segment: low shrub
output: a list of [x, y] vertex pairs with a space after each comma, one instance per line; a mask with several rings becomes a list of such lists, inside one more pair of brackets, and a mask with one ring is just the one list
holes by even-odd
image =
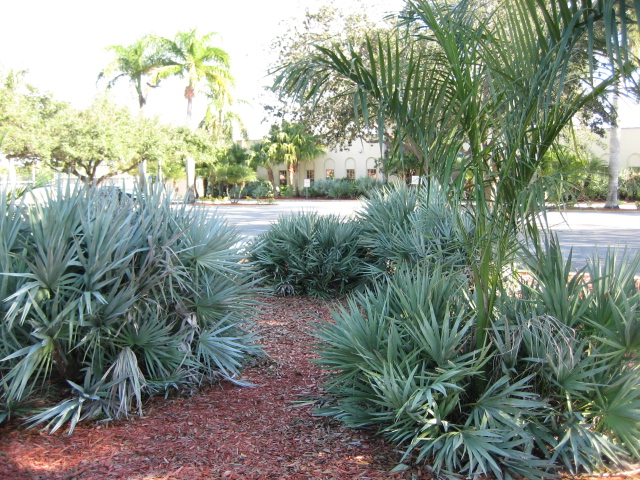
[[334, 199], [349, 199], [357, 197], [355, 185], [355, 181], [348, 179], [339, 179], [337, 180], [333, 180], [330, 185], [328, 191], [328, 197]]
[[338, 418], [354, 428], [373, 424], [390, 440], [405, 447], [405, 457], [415, 454], [414, 461], [428, 461], [437, 475], [493, 475], [499, 478], [520, 477], [536, 479], [548, 478], [559, 467], [575, 473], [611, 467], [640, 457], [640, 421], [637, 411], [640, 400], [640, 365], [632, 360], [640, 353], [640, 297], [633, 276], [640, 266], [640, 256], [619, 258], [612, 250], [603, 261], [591, 260], [587, 276], [572, 276], [571, 258], [564, 260], [556, 240], [552, 239], [524, 256], [535, 281], [521, 279], [519, 296], [501, 291], [485, 346], [476, 348], [476, 315], [466, 276], [443, 269], [439, 262], [400, 266], [388, 279], [352, 297], [345, 306], [333, 311], [333, 321], [322, 323], [318, 332], [320, 363], [330, 374], [326, 389], [332, 396], [318, 413]]
[[308, 294], [320, 297], [345, 294], [367, 281], [365, 273], [367, 251], [358, 243], [361, 233], [360, 226], [354, 222], [346, 221], [336, 215], [322, 216], [315, 213], [301, 213], [281, 218], [266, 232], [260, 235], [249, 245], [250, 259], [263, 273], [267, 282], [273, 285], [277, 294]]
[[636, 167], [632, 167], [621, 170], [619, 182], [619, 193], [620, 197], [629, 200], [638, 200], [640, 197], [640, 168]]
[[356, 219], [362, 226], [362, 243], [369, 251], [374, 272], [383, 273], [404, 264], [415, 264], [425, 261], [434, 261], [449, 265], [453, 268], [465, 268], [470, 262], [470, 255], [466, 250], [467, 239], [473, 232], [473, 221], [465, 206], [452, 206], [444, 189], [435, 183], [430, 186], [410, 187], [403, 184], [390, 185], [373, 192], [370, 198], [366, 200]]
[[373, 178], [363, 177], [355, 180], [347, 179], [324, 179], [314, 181], [308, 191], [309, 197], [316, 198], [349, 199], [364, 197], [370, 197], [374, 192], [382, 187], [382, 183]]
[[321, 180], [315, 180], [307, 190], [308, 196], [312, 198], [328, 198], [329, 189], [334, 180], [330, 179], [323, 179]]
[[261, 199], [273, 194], [273, 189], [270, 182], [262, 180], [263, 181], [250, 182], [246, 184], [241, 193], [243, 197], [249, 196], [254, 198]]
[[356, 198], [364, 197], [365, 198], [370, 198], [375, 192], [383, 187], [383, 183], [374, 178], [368, 177], [362, 177], [355, 180], [354, 187], [354, 191]]
[[99, 189], [79, 188], [74, 191], [60, 189], [27, 208], [11, 196], [0, 208], [1, 315], [0, 374], [2, 381], [0, 416], [6, 418], [19, 411], [32, 400], [51, 402], [50, 395], [62, 396], [62, 401], [29, 418], [31, 425], [47, 424], [53, 432], [68, 422], [70, 433], [79, 420], [99, 416], [110, 419], [124, 418], [133, 412], [142, 413], [143, 396], [179, 389], [194, 389], [203, 382], [238, 376], [245, 358], [262, 353], [248, 327], [254, 313], [256, 291], [250, 266], [244, 262], [236, 245], [240, 237], [226, 222], [204, 210], [172, 205], [170, 197], [159, 190], [131, 196], [102, 195]]

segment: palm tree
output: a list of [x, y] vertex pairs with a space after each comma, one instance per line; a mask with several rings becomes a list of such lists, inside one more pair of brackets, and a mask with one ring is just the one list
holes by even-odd
[[210, 33], [199, 37], [196, 28], [187, 32], [178, 32], [173, 40], [162, 38], [158, 39], [160, 49], [164, 56], [164, 64], [154, 71], [157, 80], [175, 75], [188, 81], [184, 94], [187, 101], [187, 124], [191, 124], [193, 99], [195, 97], [197, 86], [205, 80], [209, 86], [209, 90], [219, 97], [229, 96], [230, 88], [234, 85], [234, 80], [229, 71], [230, 66], [228, 53], [222, 49], [212, 45], [212, 40], [216, 33]]
[[283, 121], [283, 126], [288, 132], [291, 143], [294, 144], [296, 160], [294, 164], [289, 166], [290, 175], [297, 195], [298, 191], [298, 184], [297, 177], [299, 166], [301, 162], [314, 159], [325, 151], [325, 147], [320, 142], [320, 138], [310, 132], [301, 124], [289, 124]]
[[[508, 0], [495, 6], [501, 10], [490, 16], [476, 9], [475, 1], [441, 2], [434, 0], [408, 0], [403, 29], [368, 39], [365, 54], [350, 46], [318, 45], [315, 52], [282, 68], [274, 87], [303, 102], [314, 102], [335, 81], [350, 82], [354, 108], [364, 118], [372, 107], [376, 110], [381, 142], [391, 122], [399, 150], [407, 143], [421, 153], [423, 171], [438, 185], [443, 185], [452, 201], [462, 202], [464, 192], [469, 192], [471, 201], [463, 205], [473, 216], [473, 231], [464, 243], [469, 255], [474, 304], [474, 341], [478, 351], [486, 348], [508, 269], [514, 266], [521, 234], [531, 244], [541, 245], [538, 218], [544, 208], [546, 179], [537, 174], [546, 153], [558, 143], [560, 134], [587, 103], [606, 94], [620, 78], [629, 56], [625, 42], [609, 42], [609, 38], [617, 39], [616, 29], [624, 28], [625, 10], [614, 10], [622, 1]], [[468, 392], [473, 403], [488, 387], [481, 375], [472, 381]], [[613, 67], [607, 71], [595, 68], [592, 54], [599, 48], [601, 59], [610, 58]], [[605, 22], [608, 42], [591, 41]], [[619, 26], [614, 22], [624, 17]]]
[[133, 44], [128, 46], [118, 45], [107, 47], [107, 49], [113, 51], [116, 57], [107, 68], [100, 73], [98, 79], [108, 78], [107, 88], [112, 88], [119, 79], [126, 78], [134, 87], [138, 96], [139, 107], [142, 109], [146, 103], [147, 91], [147, 87], [154, 87], [158, 84], [153, 84], [146, 81], [155, 69], [162, 65], [162, 59], [159, 55], [157, 49], [157, 42], [152, 36], [146, 35]]
[[[447, 6], [428, 0], [409, 0], [407, 4], [411, 36], [401, 29], [389, 35], [368, 39], [366, 54], [355, 49], [318, 45], [315, 53], [282, 68], [275, 87], [303, 101], [312, 101], [332, 81], [350, 81], [355, 108], [365, 117], [371, 106], [377, 109], [381, 140], [389, 122], [393, 122], [397, 145], [410, 145], [422, 154], [422, 170], [433, 175], [442, 185], [452, 185], [452, 194], [461, 194], [472, 178], [472, 193], [477, 215], [474, 244], [479, 260], [473, 267], [478, 316], [478, 344], [482, 345], [497, 298], [503, 266], [512, 259], [514, 231], [527, 228], [533, 237], [537, 234], [534, 210], [544, 205], [543, 180], [536, 177], [542, 159], [577, 112], [588, 102], [605, 94], [618, 79], [620, 71], [613, 68], [608, 76], [590, 77], [585, 64], [584, 44], [605, 49], [602, 44], [588, 42], [589, 35], [594, 35], [592, 21], [582, 21], [585, 16], [596, 22], [606, 17], [599, 2], [583, 10], [578, 3], [561, 0], [550, 5], [544, 0], [506, 1], [500, 15], [492, 16], [491, 21], [468, 0]], [[622, 60], [626, 51], [613, 48], [613, 55]]]
[[[141, 110], [147, 102], [148, 87], [155, 88], [158, 82], [151, 83], [147, 80], [155, 70], [163, 64], [163, 59], [158, 51], [158, 42], [153, 36], [146, 35], [131, 45], [127, 46], [117, 45], [108, 47], [108, 50], [112, 50], [116, 56], [112, 63], [103, 71], [99, 75], [98, 79], [110, 77], [107, 84], [107, 88], [112, 88], [119, 79], [128, 78], [130, 83], [134, 86], [138, 96], [138, 102]], [[147, 174], [147, 161], [143, 159], [139, 165], [140, 184], [144, 186]]]
[[226, 183], [226, 195], [230, 196], [229, 185], [233, 184], [237, 200], [247, 181], [254, 181], [256, 178], [256, 173], [250, 164], [251, 154], [244, 148], [238, 144], [234, 143], [223, 152], [219, 159], [219, 163], [215, 168], [215, 177], [217, 182]]
[[244, 100], [237, 101], [233, 99], [228, 90], [221, 90], [210, 84], [205, 94], [209, 102], [204, 117], [198, 127], [209, 131], [212, 136], [222, 141], [231, 142], [234, 138], [234, 134], [238, 129], [243, 138], [247, 139], [247, 133], [243, 122], [240, 116], [232, 108], [239, 103], [247, 104]]
[[276, 184], [273, 169], [274, 163], [269, 154], [269, 148], [271, 143], [268, 137], [264, 137], [263, 140], [253, 144], [250, 148], [250, 153], [251, 157], [250, 164], [255, 171], [259, 167], [264, 167], [267, 172], [268, 180], [272, 187], [272, 192], [275, 197], [276, 191]]
[[298, 191], [297, 180], [298, 165], [302, 161], [313, 159], [325, 151], [318, 137], [309, 132], [303, 124], [291, 123], [283, 120], [282, 125], [273, 125], [270, 130], [269, 136], [263, 139], [269, 160], [269, 163], [284, 163], [288, 166], [289, 183], [297, 194]]

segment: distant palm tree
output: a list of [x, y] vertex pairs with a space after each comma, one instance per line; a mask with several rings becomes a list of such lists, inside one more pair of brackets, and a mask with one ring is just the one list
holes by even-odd
[[199, 37], [196, 28], [188, 32], [178, 32], [173, 40], [158, 37], [159, 47], [164, 57], [163, 65], [154, 71], [156, 80], [173, 76], [177, 76], [188, 80], [184, 95], [187, 100], [187, 124], [191, 124], [193, 99], [196, 93], [196, 89], [201, 82], [205, 81], [209, 84], [210, 90], [220, 96], [229, 96], [230, 89], [234, 84], [234, 80], [230, 73], [229, 55], [226, 51], [212, 45], [212, 38], [218, 34], [214, 32]]
[[272, 191], [275, 196], [276, 192], [276, 184], [273, 170], [274, 164], [274, 159], [269, 155], [269, 150], [271, 143], [266, 136], [263, 140], [254, 144], [250, 147], [251, 153], [251, 167], [257, 170], [258, 167], [263, 167], [267, 170], [268, 180], [272, 187]]
[[203, 128], [208, 131], [215, 138], [226, 141], [232, 141], [237, 128], [243, 138], [247, 138], [247, 133], [241, 118], [236, 112], [232, 110], [233, 106], [238, 103], [248, 103], [243, 101], [235, 102], [233, 98], [227, 93], [221, 95], [213, 89], [205, 93], [209, 101], [205, 115], [198, 127]]
[[153, 87], [157, 86], [157, 83], [153, 84], [146, 81], [158, 67], [162, 65], [162, 59], [157, 50], [157, 42], [152, 36], [146, 35], [130, 46], [116, 45], [107, 47], [107, 49], [113, 51], [116, 57], [105, 70], [99, 73], [98, 79], [109, 78], [107, 88], [113, 87], [117, 81], [123, 78], [127, 78], [134, 87], [137, 93], [140, 108], [142, 109], [146, 103], [146, 94], [147, 90], [145, 86]]
[[268, 155], [271, 163], [276, 163], [281, 162], [286, 164], [288, 168], [289, 183], [297, 194], [297, 176], [299, 162], [313, 159], [325, 151], [325, 147], [320, 143], [320, 139], [308, 131], [302, 124], [292, 123], [283, 120], [282, 125], [273, 125], [268, 136], [263, 141], [267, 146]]

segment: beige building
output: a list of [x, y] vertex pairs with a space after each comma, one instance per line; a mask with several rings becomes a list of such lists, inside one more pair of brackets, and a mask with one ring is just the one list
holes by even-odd
[[[632, 128], [621, 128], [620, 155], [620, 169], [632, 167], [640, 168], [640, 128], [636, 127]], [[609, 155], [608, 146], [609, 139], [607, 130], [605, 138], [592, 142], [592, 152], [601, 160], [603, 164], [608, 164]]]
[[[365, 177], [370, 177], [382, 180], [382, 172], [378, 161], [382, 156], [379, 144], [356, 141], [349, 149], [342, 151], [329, 151], [313, 160], [304, 162], [299, 165], [297, 182], [300, 189], [304, 187], [304, 180], [309, 179], [313, 181], [331, 178], [339, 179], [344, 178], [355, 179]], [[273, 168], [274, 179], [282, 185], [288, 184], [287, 166], [283, 163]], [[259, 167], [257, 173], [260, 179], [268, 180], [267, 168]]]

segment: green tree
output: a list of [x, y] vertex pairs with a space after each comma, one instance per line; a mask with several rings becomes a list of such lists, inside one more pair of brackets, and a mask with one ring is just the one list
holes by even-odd
[[270, 155], [269, 150], [271, 143], [268, 137], [264, 137], [262, 141], [253, 144], [250, 148], [251, 159], [250, 164], [253, 169], [257, 171], [258, 167], [262, 167], [266, 169], [268, 177], [268, 180], [271, 185], [275, 197], [277, 184], [276, 186], [273, 169], [274, 167], [274, 160]]
[[251, 158], [251, 153], [239, 145], [234, 143], [223, 151], [219, 158], [219, 162], [215, 168], [215, 178], [219, 185], [226, 187], [226, 194], [229, 195], [229, 186], [233, 185], [238, 196], [247, 182], [256, 180], [256, 173], [250, 164]]
[[211, 89], [205, 93], [209, 102], [205, 115], [199, 126], [207, 131], [213, 136], [221, 141], [225, 141], [230, 142], [234, 140], [234, 134], [238, 130], [243, 138], [247, 139], [247, 133], [242, 119], [233, 109], [236, 103], [246, 103], [244, 102], [235, 102], [231, 96], [229, 91], [223, 92], [218, 92], [213, 89]]
[[[497, 296], [503, 267], [512, 259], [514, 232], [526, 227], [535, 235], [535, 210], [543, 205], [542, 180], [536, 177], [539, 165], [562, 131], [586, 103], [603, 95], [619, 76], [617, 69], [606, 78], [581, 76], [576, 79], [576, 72], [584, 72], [585, 56], [581, 41], [592, 33], [592, 24], [580, 20], [592, 14], [597, 21], [605, 20], [605, 12], [562, 1], [549, 6], [543, 0], [511, 1], [500, 4], [501, 11], [490, 24], [467, 0], [448, 7], [424, 0], [408, 1], [408, 13], [405, 24], [411, 36], [404, 36], [405, 30], [369, 39], [366, 58], [355, 48], [344, 49], [334, 46], [318, 46], [315, 53], [289, 65], [277, 80], [276, 87], [305, 100], [323, 92], [322, 78], [330, 79], [337, 75], [352, 85], [356, 107], [364, 117], [372, 106], [376, 109], [381, 134], [388, 118], [394, 121], [398, 146], [411, 145], [421, 153], [423, 170], [452, 188], [452, 193], [460, 195], [471, 181], [478, 222], [472, 247], [480, 260], [473, 266], [478, 318], [478, 344], [482, 345]], [[575, 88], [578, 79], [583, 87]]]
[[193, 99], [200, 84], [205, 80], [209, 91], [215, 94], [217, 98], [223, 98], [229, 96], [230, 89], [234, 84], [234, 80], [229, 70], [230, 66], [228, 53], [222, 49], [213, 45], [212, 41], [216, 33], [211, 33], [201, 36], [195, 29], [187, 32], [178, 32], [173, 40], [162, 38], [158, 39], [160, 50], [164, 58], [162, 67], [155, 70], [156, 83], [159, 79], [174, 76], [187, 79], [187, 84], [184, 95], [187, 100], [187, 124], [191, 124]]
[[[203, 129], [191, 129], [187, 127], [178, 127], [174, 133], [174, 146], [172, 158], [173, 162], [182, 162], [183, 167], [187, 159], [193, 159], [199, 174], [204, 175], [217, 163], [217, 158], [219, 151], [219, 142], [210, 133]], [[199, 196], [199, 192], [194, 190], [194, 195]], [[191, 187], [195, 189], [195, 184]]]
[[58, 170], [71, 173], [91, 185], [100, 183], [107, 178], [124, 173], [130, 173], [136, 169], [141, 160], [140, 155], [143, 150], [136, 152], [135, 135], [136, 124], [128, 109], [116, 106], [105, 96], [99, 96], [89, 108], [81, 111], [67, 110], [51, 128], [51, 165]]
[[[358, 1], [356, 9], [348, 9], [346, 5], [334, 1], [330, 1], [318, 7], [317, 11], [306, 10], [303, 17], [291, 19], [286, 31], [272, 41], [271, 50], [275, 52], [276, 60], [270, 67], [272, 73], [276, 73], [281, 65], [293, 62], [314, 52], [314, 44], [329, 42], [345, 46], [350, 45], [364, 53], [366, 46], [366, 35], [384, 31], [391, 28], [391, 23], [377, 22], [371, 18], [369, 5], [363, 1]], [[352, 86], [338, 76], [332, 75], [330, 79], [322, 81], [324, 95], [308, 105], [291, 102], [291, 98], [276, 90], [277, 98], [264, 107], [271, 116], [279, 119], [288, 118], [294, 123], [305, 125], [308, 130], [320, 136], [328, 147], [346, 148], [359, 138], [374, 139], [376, 135], [376, 128], [371, 128], [360, 118], [353, 118]]]
[[[175, 127], [160, 122], [158, 118], [146, 118], [139, 114], [135, 119], [133, 127], [131, 140], [134, 154], [138, 162], [150, 166], [149, 171], [159, 181], [166, 177], [170, 177], [172, 179], [184, 177], [184, 172], [174, 172], [170, 165], [176, 150], [180, 150], [181, 136], [175, 132]], [[178, 167], [183, 170], [183, 164]]]
[[[630, 69], [626, 37], [631, 10], [623, 1], [507, 0], [481, 10], [474, 1], [440, 2], [432, 0], [409, 0], [401, 28], [387, 35], [369, 38], [365, 56], [356, 47], [317, 45], [316, 52], [284, 67], [275, 86], [303, 101], [315, 101], [335, 75], [351, 84], [355, 110], [364, 118], [374, 109], [382, 138], [389, 121], [393, 121], [397, 151], [409, 144], [421, 154], [421, 169], [430, 176], [427, 190], [444, 191], [457, 208], [451, 209], [458, 225], [472, 225], [460, 242], [469, 261], [467, 274], [471, 278], [472, 301], [467, 312], [455, 302], [435, 315], [436, 303], [423, 280], [415, 284], [393, 272], [391, 292], [429, 299], [423, 303], [387, 299], [377, 289], [372, 296], [385, 312], [376, 316], [363, 301], [354, 310], [366, 322], [367, 342], [376, 337], [368, 329], [373, 325], [386, 341], [380, 355], [362, 352], [367, 375], [378, 392], [388, 393], [388, 404], [377, 398], [378, 411], [361, 410], [364, 389], [350, 382], [355, 376], [339, 363], [331, 385], [346, 383], [346, 408], [333, 410], [336, 415], [362, 425], [389, 413], [389, 422], [382, 428], [395, 440], [421, 449], [419, 458], [431, 457], [437, 470], [474, 475], [491, 471], [500, 479], [511, 468], [527, 478], [544, 478], [551, 464], [560, 461], [572, 468], [589, 468], [615, 458], [618, 445], [638, 458], [635, 407], [639, 393], [636, 371], [619, 375], [615, 361], [608, 364], [611, 377], [594, 379], [598, 368], [584, 368], [594, 357], [590, 339], [566, 348], [545, 340], [552, 321], [571, 331], [580, 324], [572, 311], [587, 308], [578, 278], [570, 281], [571, 263], [559, 263], [559, 246], [541, 240], [538, 220], [545, 204], [545, 188], [551, 179], [540, 175], [540, 167], [574, 117], [590, 102], [603, 97]], [[542, 362], [566, 365], [563, 358], [585, 358], [584, 362], [567, 368], [599, 387], [587, 397], [565, 382], [553, 405], [555, 421], [533, 414], [532, 390], [546, 398], [546, 392], [533, 384], [546, 382], [544, 375], [529, 374], [528, 366], [492, 371], [494, 361], [519, 349], [509, 329], [540, 319], [540, 310], [499, 312], [497, 306], [509, 295], [504, 283], [516, 265], [516, 254], [524, 248], [518, 236], [537, 248], [522, 255], [531, 271], [544, 270], [558, 294], [557, 298], [547, 289], [540, 298], [550, 310], [548, 323], [537, 332], [527, 329], [539, 344], [558, 350], [540, 357]], [[459, 374], [462, 363], [445, 373], [445, 361], [437, 361], [439, 368], [428, 372], [404, 343], [422, 328], [420, 347], [430, 345], [429, 361], [442, 359], [442, 353], [475, 350], [476, 360], [460, 387], [451, 387], [449, 380]], [[500, 407], [496, 416], [487, 412], [496, 406], [492, 398], [500, 384], [519, 394], [496, 394], [496, 401], [516, 402], [517, 419], [532, 415], [531, 449], [518, 434], [528, 429], [517, 421], [510, 424], [508, 435], [497, 434], [495, 428], [514, 403]], [[608, 417], [615, 402], [617, 419], [594, 420], [595, 428], [578, 416], [591, 413], [586, 405], [608, 405], [595, 414]], [[380, 321], [398, 324], [397, 318], [417, 318], [420, 325], [408, 335]], [[625, 388], [629, 401], [601, 400], [612, 389], [617, 396], [624, 377], [635, 378]], [[468, 321], [469, 343], [460, 343], [451, 327]], [[401, 429], [405, 413], [415, 427], [413, 438]], [[395, 355], [386, 367], [373, 373], [371, 366]], [[436, 392], [451, 391], [447, 400], [433, 402]], [[595, 58], [608, 59], [609, 69], [598, 68]], [[612, 316], [592, 323], [600, 331]], [[607, 266], [590, 278], [606, 278]], [[401, 305], [402, 313], [389, 312], [389, 305]], [[442, 289], [442, 275], [436, 274], [434, 285]], [[348, 342], [349, 361], [353, 361], [353, 341]], [[444, 339], [457, 339], [450, 347], [442, 348]], [[601, 433], [608, 435], [606, 441], [590, 436]], [[342, 335], [328, 340], [340, 342], [349, 337]], [[571, 442], [571, 454], [560, 451]], [[427, 324], [442, 325], [435, 333]], [[336, 367], [334, 355], [326, 362]], [[470, 290], [465, 276], [464, 295]], [[472, 201], [462, 202], [466, 192]], [[605, 443], [613, 450], [603, 452]]]
[[68, 109], [68, 104], [56, 100], [50, 94], [41, 92], [38, 88], [26, 82], [26, 72], [9, 71], [0, 72], [0, 131], [4, 132], [4, 139], [2, 145], [2, 152], [10, 159], [18, 159], [28, 163], [42, 162], [49, 159], [51, 146], [51, 125], [55, 123], [57, 118]]

